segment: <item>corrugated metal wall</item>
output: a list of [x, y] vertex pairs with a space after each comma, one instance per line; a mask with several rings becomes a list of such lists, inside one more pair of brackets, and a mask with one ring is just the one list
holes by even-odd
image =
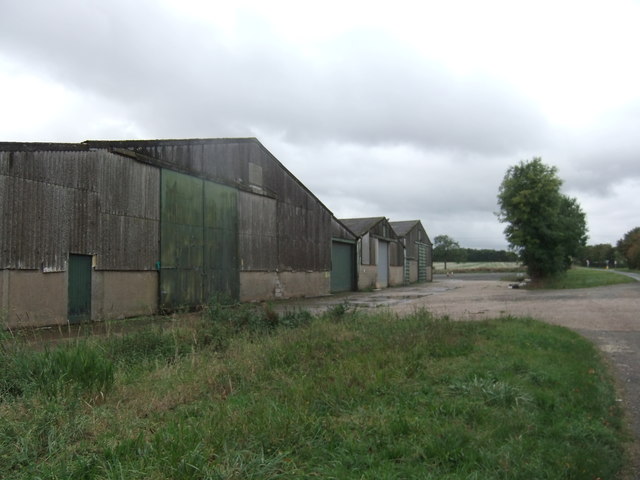
[[[325, 206], [255, 139], [195, 141], [88, 142], [84, 145], [25, 147], [15, 144], [0, 153], [0, 268], [62, 271], [66, 269], [69, 253], [95, 255], [97, 270], [154, 270], [160, 257], [160, 172], [162, 167], [224, 184], [238, 192], [236, 226], [237, 268], [247, 271], [331, 271], [331, 238], [336, 229], [340, 237], [352, 237], [340, 224], [332, 225], [332, 216]], [[125, 148], [141, 161], [110, 152]]]
[[98, 269], [142, 270], [153, 269], [158, 255], [158, 172], [152, 167], [135, 163], [104, 152], [55, 150], [51, 151], [0, 151], [0, 268], [19, 269], [40, 269], [44, 271], [65, 271], [69, 253], [98, 255]]
[[0, 152], [0, 193], [1, 197], [0, 225], [0, 268], [25, 269], [41, 269], [45, 271], [61, 271], [65, 269], [69, 252], [78, 253], [94, 253], [97, 247], [97, 227], [98, 199], [95, 182], [95, 154], [88, 152]]
[[133, 161], [127, 158], [101, 151], [97, 152], [99, 157], [98, 188], [100, 210], [99, 227], [100, 242], [97, 249], [98, 257], [97, 270], [155, 270], [159, 255], [160, 185], [160, 169]]
[[338, 239], [342, 239], [350, 241], [356, 241], [357, 239], [356, 235], [350, 231], [337, 219], [334, 216], [332, 219], [332, 234], [331, 232], [332, 237]]
[[240, 265], [240, 269], [246, 271], [274, 271], [278, 266], [278, 245], [276, 219], [276, 203], [275, 199], [240, 191], [238, 198], [238, 218]]
[[[212, 140], [163, 141], [88, 142], [90, 145], [107, 148], [114, 147], [127, 149], [144, 156], [151, 161], [157, 161], [188, 174], [236, 187], [244, 191], [276, 200], [277, 267], [282, 270], [313, 271], [329, 271], [331, 267], [331, 214], [314, 195], [299, 182], [255, 139], [210, 139]], [[240, 225], [242, 269], [273, 269], [273, 241], [256, 230], [251, 230], [246, 223]], [[269, 251], [258, 252], [259, 247], [249, 245], [248, 239], [253, 237], [260, 240]], [[272, 208], [266, 206], [270, 201], [261, 202], [253, 200], [253, 206], [257, 208]], [[239, 204], [243, 210], [242, 219], [250, 202], [245, 198]]]

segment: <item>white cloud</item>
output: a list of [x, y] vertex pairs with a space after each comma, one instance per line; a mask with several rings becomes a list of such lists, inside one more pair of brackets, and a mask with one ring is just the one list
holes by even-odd
[[640, 64], [634, 60], [640, 39], [640, 6], [631, 0], [593, 1], [468, 1], [328, 2], [313, 5], [277, 0], [272, 2], [183, 0], [142, 1], [30, 0], [4, 3], [0, 17], [0, 133], [2, 140], [79, 141], [89, 138], [134, 138], [256, 136], [330, 208], [343, 217], [384, 215], [397, 219], [421, 219], [433, 234], [449, 234], [468, 247], [504, 246], [503, 227], [494, 216], [497, 189], [508, 166], [536, 156], [558, 167], [568, 193], [578, 198], [588, 215], [592, 239], [613, 242], [638, 222], [634, 190], [640, 177], [638, 122], [640, 118]]

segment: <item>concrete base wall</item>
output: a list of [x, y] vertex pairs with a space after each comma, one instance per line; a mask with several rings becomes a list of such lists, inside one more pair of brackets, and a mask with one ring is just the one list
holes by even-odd
[[0, 289], [0, 298], [2, 302], [0, 308], [0, 318], [7, 327], [17, 328], [61, 324], [67, 324], [67, 289], [66, 272], [45, 273], [35, 270], [1, 270], [0, 275], [1, 280]]
[[330, 272], [240, 272], [240, 301], [256, 301], [276, 299], [280, 298], [311, 297], [330, 294]]
[[94, 271], [92, 277], [92, 320], [98, 320], [120, 318], [142, 315], [149, 315], [155, 313], [158, 308], [158, 273], [154, 271], [149, 272], [101, 271]]
[[416, 283], [418, 280], [418, 265], [417, 261], [413, 260], [409, 260], [409, 279], [410, 283]]
[[404, 284], [404, 266], [389, 266], [389, 286], [398, 286]]
[[[33, 327], [55, 325], [66, 325], [68, 309], [67, 272], [46, 273], [36, 270], [1, 270], [0, 275], [0, 323], [11, 328]], [[127, 272], [93, 271], [92, 276], [92, 295], [91, 316], [92, 320], [101, 320], [156, 313], [157, 309], [158, 285], [158, 272]]]
[[358, 290], [364, 290], [377, 288], [377, 265], [359, 265], [358, 274]]

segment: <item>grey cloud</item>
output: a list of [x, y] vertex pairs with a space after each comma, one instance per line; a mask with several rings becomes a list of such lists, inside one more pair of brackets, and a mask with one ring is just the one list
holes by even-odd
[[[385, 215], [395, 219], [421, 218], [432, 234], [447, 233], [471, 246], [503, 245], [502, 228], [494, 216], [497, 188], [508, 166], [535, 156], [558, 166], [566, 188], [579, 199], [582, 192], [607, 197], [623, 178], [640, 178], [639, 150], [640, 102], [614, 114], [593, 130], [553, 132], [535, 105], [513, 87], [485, 72], [457, 75], [379, 31], [359, 30], [346, 33], [311, 51], [286, 42], [259, 17], [241, 16], [234, 39], [194, 19], [178, 18], [151, 0], [95, 2], [80, 0], [3, 2], [0, 18], [0, 55], [65, 86], [85, 100], [59, 115], [50, 131], [64, 138], [64, 128], [73, 129], [78, 141], [94, 135], [167, 137], [257, 136], [337, 215], [354, 216]], [[99, 123], [105, 114], [113, 123]]]
[[616, 185], [627, 179], [640, 177], [640, 136], [638, 128], [640, 124], [640, 101], [626, 106], [622, 109], [603, 117], [597, 125], [591, 126], [578, 134], [569, 134], [564, 137], [562, 143], [557, 146], [564, 160], [559, 162], [560, 176], [565, 179], [565, 187], [577, 191], [582, 191], [600, 196], [609, 196]]
[[242, 28], [252, 28], [250, 40], [236, 43], [223, 41], [220, 33], [198, 24], [182, 24], [152, 3], [115, 1], [90, 7], [84, 2], [69, 0], [57, 2], [21, 2], [14, 2], [0, 22], [0, 45], [11, 54], [25, 58], [35, 67], [78, 90], [111, 98], [121, 103], [128, 113], [149, 130], [163, 136], [194, 136], [247, 135], [250, 126], [284, 132], [289, 141], [299, 143], [331, 139], [366, 144], [411, 143], [426, 148], [457, 149], [503, 154], [523, 145], [534, 147], [546, 138], [546, 125], [534, 107], [510, 87], [488, 76], [455, 77], [438, 65], [420, 58], [415, 52], [376, 31], [355, 31], [324, 46], [320, 57], [308, 56], [294, 45], [287, 45], [256, 18]]

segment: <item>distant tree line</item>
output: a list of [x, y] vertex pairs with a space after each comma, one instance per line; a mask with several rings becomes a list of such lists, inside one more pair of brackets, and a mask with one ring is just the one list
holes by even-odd
[[[516, 253], [504, 250], [481, 249], [463, 248], [459, 248], [449, 251], [446, 257], [446, 261], [462, 263], [467, 262], [514, 262], [518, 261], [518, 257]], [[445, 262], [445, 252], [434, 248], [433, 253], [433, 260], [436, 262]]]
[[433, 261], [438, 262], [456, 262], [460, 263], [469, 262], [516, 262], [518, 259], [517, 253], [504, 250], [463, 248], [459, 246], [458, 242], [446, 236], [440, 236], [435, 239], [433, 251]]
[[640, 269], [640, 227], [636, 227], [628, 232], [617, 242], [616, 246], [608, 244], [587, 245], [580, 250], [575, 263], [585, 266], [604, 268], [623, 267], [627, 267], [633, 269]]

